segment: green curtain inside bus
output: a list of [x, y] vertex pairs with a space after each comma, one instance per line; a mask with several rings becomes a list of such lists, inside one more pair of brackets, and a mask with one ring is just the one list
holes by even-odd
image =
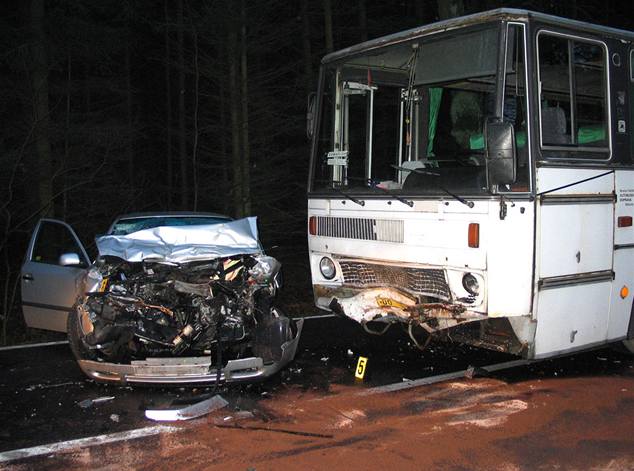
[[439, 112], [443, 89], [440, 88], [433, 87], [429, 89], [429, 114], [428, 137], [427, 158], [434, 156], [433, 150], [435, 134], [436, 134], [438, 116]]

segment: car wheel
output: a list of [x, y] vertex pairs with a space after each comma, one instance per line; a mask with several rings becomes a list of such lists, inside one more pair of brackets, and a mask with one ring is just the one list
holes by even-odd
[[69, 343], [72, 351], [77, 360], [96, 360], [96, 354], [88, 349], [82, 340], [83, 334], [81, 323], [81, 311], [76, 303], [70, 313], [69, 311], [67, 322], [67, 331]]

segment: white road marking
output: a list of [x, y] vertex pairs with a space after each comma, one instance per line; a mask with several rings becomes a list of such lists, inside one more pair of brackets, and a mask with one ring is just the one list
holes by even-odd
[[0, 351], [14, 350], [19, 349], [33, 348], [50, 346], [68, 344], [68, 340], [63, 341], [56, 341], [39, 343], [19, 345], [0, 347]]
[[[437, 383], [455, 379], [465, 378], [469, 369], [467, 369], [414, 380], [403, 381], [376, 387], [361, 391], [357, 395], [369, 395], [379, 393], [391, 392], [413, 388]], [[530, 360], [519, 359], [485, 366], [478, 368], [490, 373], [501, 370], [529, 364]]]
[[8, 462], [16, 460], [67, 451], [74, 449], [102, 445], [126, 440], [130, 440], [154, 435], [162, 433], [171, 433], [181, 429], [173, 426], [158, 425], [128, 431], [89, 437], [26, 448], [7, 451], [0, 453], [0, 463], [4, 462]]

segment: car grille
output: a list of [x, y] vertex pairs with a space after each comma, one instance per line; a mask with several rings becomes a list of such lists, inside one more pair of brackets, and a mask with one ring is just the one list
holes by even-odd
[[403, 243], [404, 239], [404, 224], [403, 220], [389, 220], [365, 218], [333, 217], [317, 216], [316, 236], [356, 239], [388, 242]]
[[425, 269], [402, 267], [346, 261], [339, 261], [344, 279], [344, 284], [355, 287], [392, 286], [400, 288], [414, 294], [434, 297], [446, 301], [450, 300], [450, 293], [443, 269]]

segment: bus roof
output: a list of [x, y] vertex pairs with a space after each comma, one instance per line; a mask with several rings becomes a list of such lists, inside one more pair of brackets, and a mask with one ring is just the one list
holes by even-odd
[[339, 60], [351, 55], [406, 41], [418, 37], [490, 21], [499, 20], [522, 21], [536, 20], [541, 22], [570, 28], [577, 31], [581, 31], [624, 39], [630, 41], [634, 41], [634, 32], [570, 19], [527, 10], [504, 8], [496, 9], [441, 21], [421, 26], [351, 46], [327, 55], [322, 59], [323, 64]]

